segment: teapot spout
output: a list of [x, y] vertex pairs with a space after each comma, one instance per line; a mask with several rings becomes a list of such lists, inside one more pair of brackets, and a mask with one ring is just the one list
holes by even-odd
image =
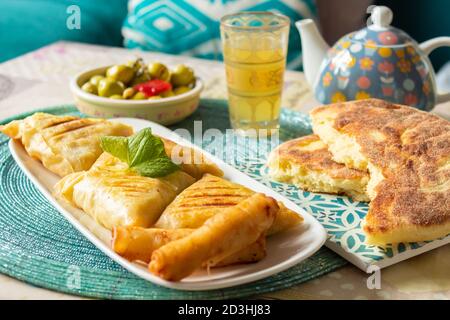
[[296, 22], [295, 24], [300, 34], [302, 47], [303, 65], [305, 75], [308, 83], [313, 87], [317, 78], [322, 61], [324, 60], [329, 47], [317, 29], [316, 25], [312, 19], [304, 19]]

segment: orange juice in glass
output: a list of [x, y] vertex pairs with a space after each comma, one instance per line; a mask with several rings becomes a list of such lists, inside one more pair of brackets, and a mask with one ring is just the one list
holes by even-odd
[[277, 129], [279, 125], [279, 119], [284, 72], [286, 63], [286, 57], [290, 22], [288, 17], [268, 12], [243, 12], [225, 16], [221, 20], [221, 34], [227, 82], [230, 117], [232, 127], [245, 133], [251, 129]]

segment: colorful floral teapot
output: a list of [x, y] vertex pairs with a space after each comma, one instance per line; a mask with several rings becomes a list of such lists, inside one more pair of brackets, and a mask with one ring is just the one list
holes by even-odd
[[372, 97], [412, 106], [425, 110], [431, 110], [436, 103], [450, 100], [450, 93], [438, 94], [436, 88], [434, 71], [427, 55], [438, 46], [450, 46], [450, 37], [438, 37], [419, 44], [403, 31], [390, 26], [393, 16], [392, 12], [389, 8], [382, 6], [377, 6], [372, 9], [371, 18], [372, 23], [368, 27], [344, 36], [330, 49], [321, 36], [312, 20], [308, 19], [295, 22], [301, 36], [305, 76], [310, 85], [314, 88], [316, 97], [321, 103], [331, 103], [349, 100], [357, 100]]

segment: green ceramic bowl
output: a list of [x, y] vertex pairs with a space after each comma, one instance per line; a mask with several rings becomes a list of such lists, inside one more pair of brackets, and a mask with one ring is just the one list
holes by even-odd
[[173, 124], [182, 120], [191, 114], [197, 109], [200, 99], [200, 94], [203, 88], [203, 84], [201, 80], [197, 78], [195, 87], [187, 92], [176, 96], [154, 100], [117, 100], [98, 96], [81, 90], [81, 86], [90, 79], [93, 75], [103, 75], [109, 66], [103, 67], [80, 73], [71, 80], [70, 85], [71, 90], [74, 96], [76, 106], [81, 112], [89, 116], [106, 118], [121, 117], [140, 118], [150, 120], [165, 125]]

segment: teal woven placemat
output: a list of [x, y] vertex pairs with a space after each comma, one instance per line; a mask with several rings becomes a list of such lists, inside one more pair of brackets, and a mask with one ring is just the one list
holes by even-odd
[[[211, 291], [181, 291], [164, 288], [145, 281], [133, 275], [111, 260], [86, 239], [52, 207], [27, 178], [14, 161], [8, 149], [8, 138], [0, 133], [0, 272], [34, 285], [54, 290], [88, 297], [120, 299], [221, 299], [245, 297], [280, 290], [315, 278], [345, 265], [345, 261], [325, 247], [319, 250], [316, 254], [300, 264], [286, 271], [256, 282], [236, 287]], [[190, 117], [172, 128], [183, 127], [192, 130], [194, 120], [202, 120], [203, 129], [210, 128], [227, 129], [229, 125], [226, 103], [222, 101], [204, 100], [198, 110]], [[308, 120], [303, 114], [283, 109], [281, 119], [282, 128], [280, 136], [287, 138], [308, 133], [310, 129]], [[71, 114], [80, 115], [73, 105], [65, 105], [39, 110], [55, 114]], [[26, 113], [1, 121], [2, 124], [15, 119], [23, 118], [32, 113]]]

